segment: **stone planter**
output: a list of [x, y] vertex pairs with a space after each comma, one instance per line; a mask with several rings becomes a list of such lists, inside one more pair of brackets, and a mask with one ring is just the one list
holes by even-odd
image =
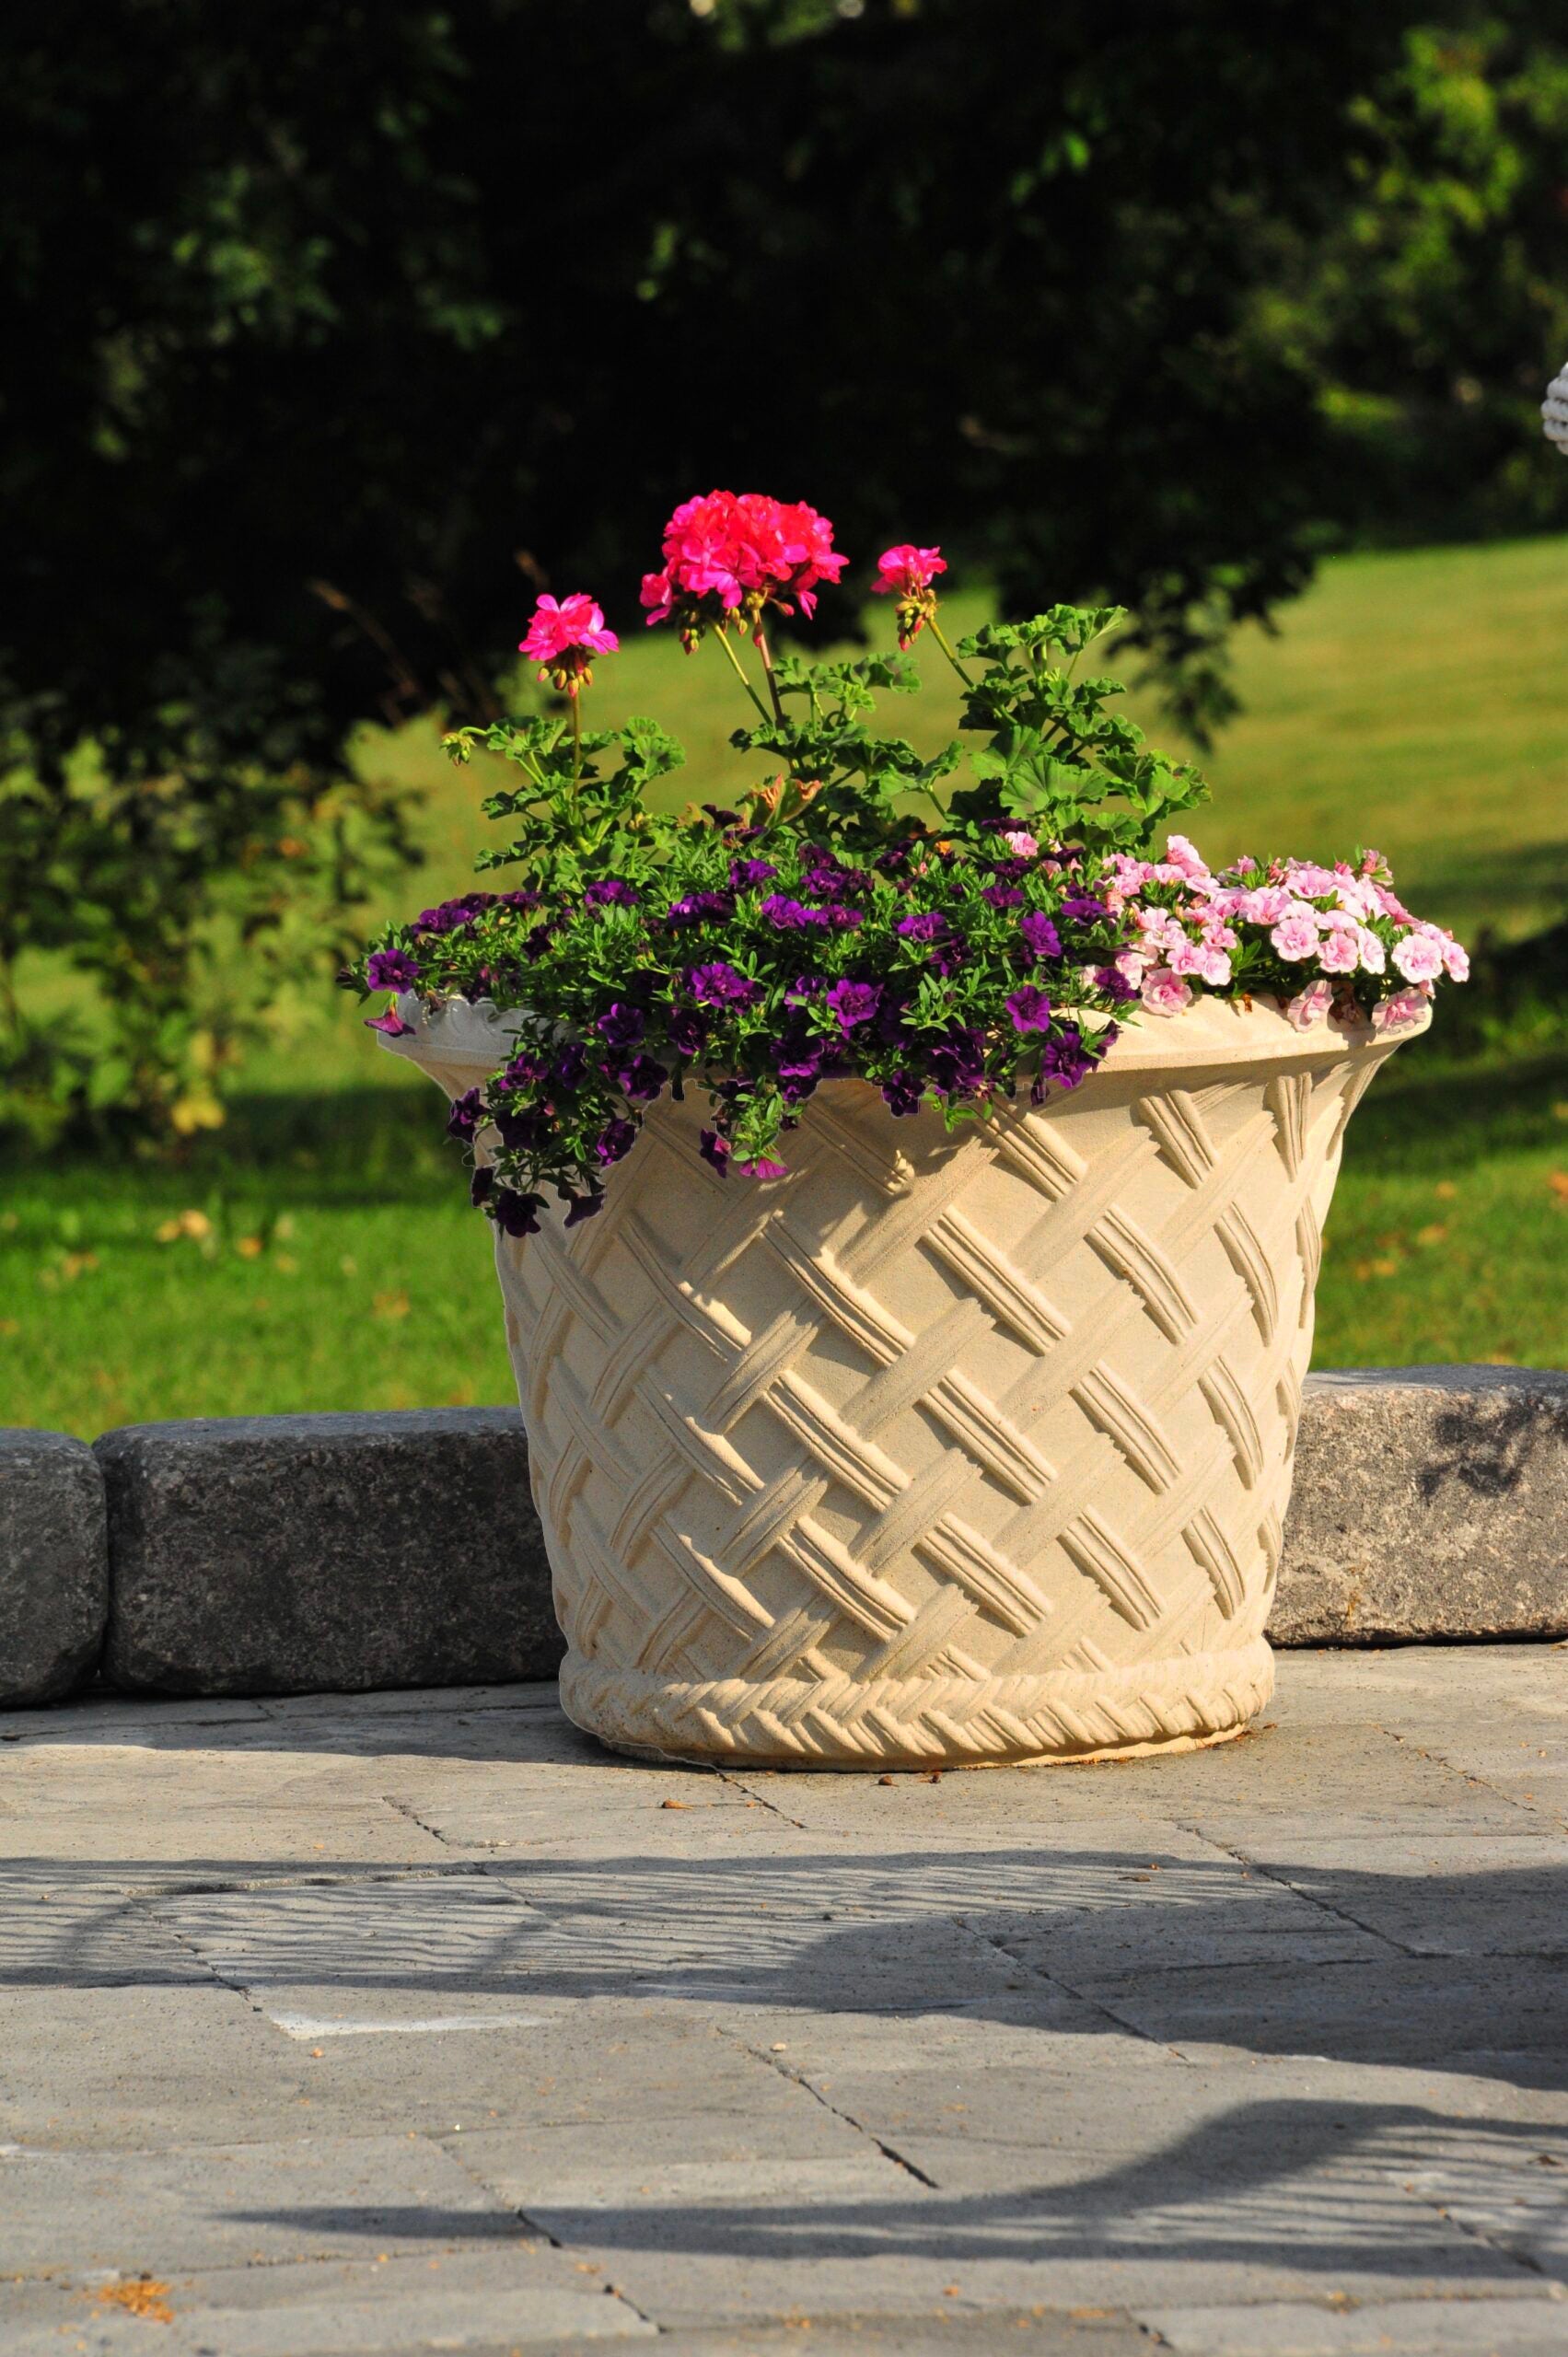
[[[854, 1769], [1110, 1756], [1189, 1747], [1237, 1734], [1270, 1697], [1273, 1668], [1265, 1638], [1312, 1323], [1320, 1237], [1349, 1115], [1396, 1038], [1323, 1025], [1298, 1034], [1274, 1008], [1202, 1000], [1179, 1016], [1129, 1025], [1099, 1072], [1074, 1093], [948, 1134], [934, 1112], [896, 1122], [863, 1083], [824, 1085], [788, 1144], [792, 1175], [769, 1186], [715, 1176], [693, 1151], [705, 1098], [658, 1105], [593, 1222], [497, 1245], [507, 1327], [567, 1654], [561, 1699], [573, 1720], [615, 1747], [699, 1759]], [[428, 1021], [407, 1001], [417, 1033], [392, 1044], [456, 1094], [501, 1061], [494, 1011], [454, 1006]]]

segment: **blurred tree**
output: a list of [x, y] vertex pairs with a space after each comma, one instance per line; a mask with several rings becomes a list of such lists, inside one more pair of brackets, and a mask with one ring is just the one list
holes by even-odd
[[636, 625], [633, 583], [675, 499], [721, 481], [818, 501], [860, 559], [911, 534], [993, 571], [1009, 599], [1115, 596], [1191, 721], [1222, 717], [1224, 635], [1300, 589], [1332, 520], [1424, 459], [1374, 465], [1364, 435], [1353, 497], [1342, 489], [1343, 418], [1358, 401], [1401, 403], [1432, 450], [1459, 449], [1507, 505], [1529, 337], [1561, 238], [1561, 42], [1539, 27], [1551, 1], [1451, 11], [1452, 32], [1411, 41], [1432, 0], [14, 0], [0, 27], [0, 266], [8, 296], [0, 471], [13, 541], [0, 665], [10, 784], [0, 788], [0, 1027], [15, 960], [29, 946], [62, 951], [105, 983], [113, 1055], [67, 1066], [13, 1014], [10, 1057], [48, 1095], [199, 1120], [226, 1049], [194, 1010], [193, 975], [250, 957], [228, 1011], [334, 926], [399, 826], [397, 807], [347, 779], [351, 731], [438, 704], [485, 714], [532, 586], [593, 587], [620, 626]]

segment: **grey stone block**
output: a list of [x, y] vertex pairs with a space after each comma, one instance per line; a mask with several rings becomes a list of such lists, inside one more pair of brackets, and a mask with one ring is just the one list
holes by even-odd
[[109, 1583], [103, 1482], [91, 1451], [81, 1441], [52, 1432], [0, 1428], [0, 1708], [55, 1700], [75, 1690], [94, 1672], [108, 1616]]
[[494, 1683], [551, 1676], [561, 1656], [540, 1527], [528, 1492], [526, 1437], [517, 1411], [495, 1409], [207, 1420], [123, 1427], [95, 1444], [107, 1491], [113, 1581], [105, 1670], [113, 1683], [131, 1691], [210, 1695]]
[[1461, 1638], [1560, 1636], [1568, 1632], [1568, 1373], [1485, 1366], [1442, 1366], [1330, 1373], [1308, 1378], [1277, 1595], [1268, 1633], [1275, 1644], [1347, 1644]]

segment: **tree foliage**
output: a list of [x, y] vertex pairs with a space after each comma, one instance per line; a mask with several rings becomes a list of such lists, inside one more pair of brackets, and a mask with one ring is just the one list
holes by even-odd
[[[1222, 716], [1224, 635], [1300, 589], [1332, 520], [1406, 500], [1434, 450], [1470, 468], [1481, 508], [1546, 519], [1551, 495], [1517, 443], [1531, 336], [1560, 321], [1563, 43], [1540, 27], [1546, 3], [1443, 11], [1412, 0], [871, 0], [855, 15], [816, 0], [606, 0], [571, 8], [533, 0], [14, 0], [0, 30], [0, 252], [7, 305], [1, 468], [12, 549], [0, 670], [10, 783], [0, 789], [5, 970], [29, 946], [62, 952], [112, 985], [127, 1094], [165, 1111], [191, 1097], [195, 970], [222, 969], [226, 907], [254, 957], [308, 906], [328, 922], [395, 836], [397, 811], [348, 783], [344, 748], [357, 726], [435, 707], [487, 718], [528, 586], [607, 587], [632, 571], [677, 497], [722, 481], [819, 500], [860, 556], [905, 532], [943, 542], [1028, 608], [1045, 592], [1118, 600], [1190, 720]], [[1382, 435], [1362, 434], [1346, 491], [1345, 421], [1364, 403]], [[320, 867], [314, 846], [338, 819], [343, 848]], [[83, 764], [100, 784], [84, 832]]]

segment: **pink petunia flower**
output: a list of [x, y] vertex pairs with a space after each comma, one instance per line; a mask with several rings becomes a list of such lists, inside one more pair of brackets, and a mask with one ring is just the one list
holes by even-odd
[[1175, 867], [1187, 878], [1195, 882], [1207, 879], [1210, 872], [1206, 864], [1189, 839], [1179, 833], [1168, 837], [1167, 846], [1167, 863]]
[[591, 683], [591, 656], [619, 650], [618, 636], [607, 628], [600, 606], [586, 593], [574, 593], [559, 602], [550, 595], [540, 596], [518, 652], [540, 663], [540, 679], [550, 679], [557, 689], [575, 697], [581, 684]]
[[1318, 934], [1315, 920], [1310, 914], [1286, 914], [1272, 930], [1270, 939], [1281, 958], [1295, 961], [1314, 957], [1318, 952]]
[[1392, 963], [1408, 983], [1419, 983], [1435, 980], [1443, 971], [1445, 963], [1441, 941], [1423, 932], [1415, 932], [1401, 940], [1392, 949]]
[[1333, 1001], [1334, 992], [1333, 985], [1324, 978], [1313, 982], [1287, 1003], [1284, 1012], [1296, 1029], [1304, 1030], [1327, 1018]]
[[1004, 832], [1002, 839], [1015, 857], [1032, 858], [1038, 853], [1040, 846], [1037, 838], [1025, 829], [1016, 828]]
[[1192, 1003], [1192, 993], [1187, 982], [1168, 967], [1153, 969], [1144, 979], [1141, 992], [1142, 1004], [1149, 1012], [1163, 1016], [1175, 1016]]
[[1426, 1010], [1427, 999], [1419, 988], [1408, 988], [1378, 1003], [1372, 1011], [1371, 1021], [1377, 1030], [1391, 1030], [1403, 1028], [1420, 1019]]
[[1319, 952], [1319, 962], [1325, 974], [1345, 974], [1356, 971], [1361, 960], [1360, 946], [1354, 933], [1347, 929], [1334, 928], [1323, 937]]
[[1380, 975], [1387, 970], [1387, 954], [1383, 942], [1376, 934], [1367, 927], [1357, 927], [1356, 935], [1362, 969], [1370, 974]]
[[1443, 961], [1448, 977], [1455, 981], [1462, 982], [1469, 978], [1469, 958], [1467, 951], [1458, 941], [1449, 936], [1445, 939], [1442, 951]]

